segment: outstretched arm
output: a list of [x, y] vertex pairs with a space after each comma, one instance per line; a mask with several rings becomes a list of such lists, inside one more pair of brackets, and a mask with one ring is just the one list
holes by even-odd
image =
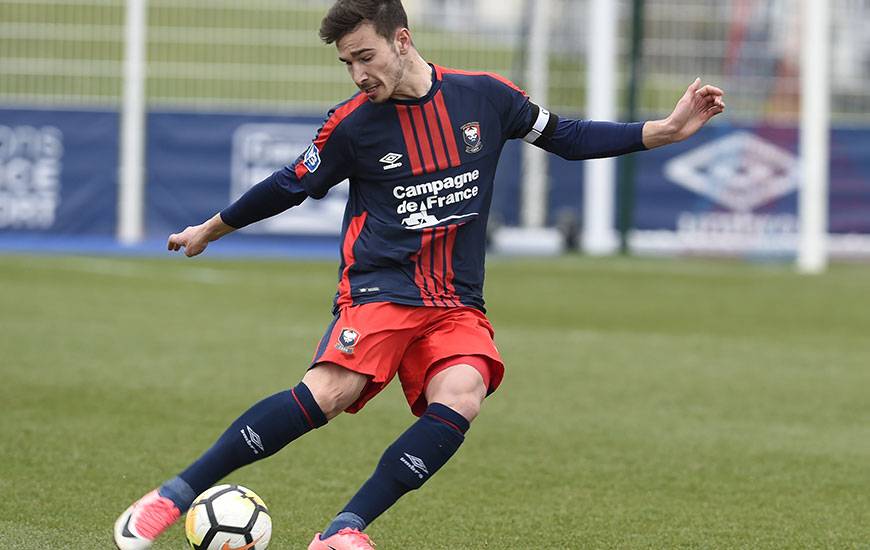
[[708, 85], [702, 87], [700, 79], [696, 79], [688, 88], [671, 114], [666, 119], [641, 123], [621, 123], [598, 121], [561, 119], [557, 116], [530, 103], [531, 107], [532, 128], [523, 136], [526, 141], [569, 160], [581, 160], [616, 156], [657, 147], [684, 140], [695, 133], [714, 116], [724, 111], [723, 93], [721, 89]]
[[186, 256], [191, 257], [202, 253], [209, 243], [240, 228], [277, 214], [302, 203], [308, 195], [299, 182], [295, 172], [289, 167], [284, 167], [253, 187], [231, 205], [202, 224], [188, 227], [180, 233], [170, 235], [168, 242], [168, 250], [177, 251], [183, 248]]
[[723, 99], [724, 93], [721, 89], [711, 85], [701, 86], [701, 81], [698, 77], [688, 88], [677, 104], [673, 112], [666, 119], [646, 122], [643, 129], [643, 145], [649, 149], [682, 141], [693, 135], [713, 117], [726, 109]]
[[302, 203], [307, 197], [322, 198], [330, 188], [349, 177], [354, 159], [349, 132], [344, 124], [340, 124], [342, 118], [334, 119], [334, 108], [308, 148], [292, 165], [285, 166], [251, 188], [232, 204], [202, 224], [188, 227], [182, 232], [170, 235], [167, 246], [170, 251], [184, 250], [186, 256], [191, 257], [202, 253], [210, 242], [243, 227], [278, 214]]

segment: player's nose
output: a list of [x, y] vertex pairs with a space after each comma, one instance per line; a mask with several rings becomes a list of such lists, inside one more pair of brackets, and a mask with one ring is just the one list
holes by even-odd
[[352, 74], [352, 77], [356, 85], [361, 88], [365, 85], [368, 80], [368, 76], [364, 69], [354, 67]]

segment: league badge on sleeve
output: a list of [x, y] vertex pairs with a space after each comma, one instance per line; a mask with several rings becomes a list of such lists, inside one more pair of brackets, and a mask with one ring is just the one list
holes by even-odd
[[335, 348], [344, 353], [353, 355], [355, 346], [358, 342], [360, 335], [354, 328], [344, 328], [340, 333]]
[[313, 173], [317, 170], [321, 163], [321, 159], [319, 155], [319, 151], [314, 143], [312, 143], [305, 152], [303, 156], [303, 163], [310, 173]]
[[475, 121], [464, 124], [461, 128], [464, 142], [466, 145], [466, 152], [471, 153], [476, 153], [481, 150], [483, 145], [480, 130], [480, 123]]

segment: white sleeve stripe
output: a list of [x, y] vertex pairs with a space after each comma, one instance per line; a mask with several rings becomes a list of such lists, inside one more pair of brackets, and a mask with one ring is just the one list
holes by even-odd
[[530, 131], [523, 139], [529, 143], [533, 143], [541, 136], [549, 121], [551, 114], [546, 109], [540, 108], [537, 118]]

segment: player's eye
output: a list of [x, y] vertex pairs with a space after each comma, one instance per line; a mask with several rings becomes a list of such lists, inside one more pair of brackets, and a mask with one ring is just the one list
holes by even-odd
[[373, 57], [371, 54], [370, 56], [366, 56], [360, 59], [362, 60], [362, 61], [366, 63], [370, 62], [373, 58]]

